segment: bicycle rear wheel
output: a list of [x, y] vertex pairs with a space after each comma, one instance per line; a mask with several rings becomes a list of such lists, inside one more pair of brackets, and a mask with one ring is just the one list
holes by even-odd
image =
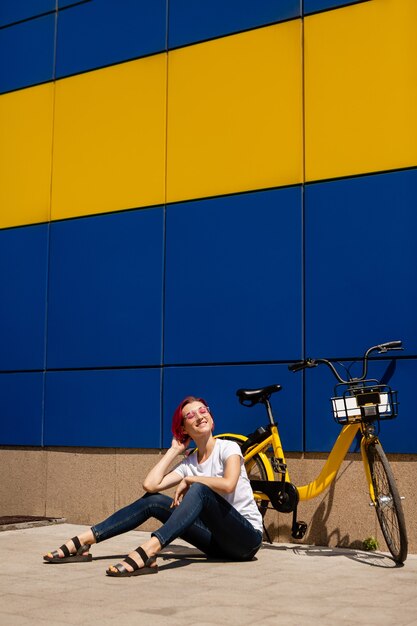
[[[249, 480], [268, 480], [268, 472], [264, 461], [259, 454], [255, 456], [244, 464], [248, 475]], [[244, 435], [236, 436], [226, 434], [228, 435], [219, 435], [215, 438], [230, 440], [236, 442], [241, 447], [248, 437], [242, 436]], [[265, 516], [268, 506], [268, 502], [269, 501], [255, 498], [257, 504], [263, 518]]]
[[372, 442], [366, 447], [366, 454], [369, 465], [371, 478], [375, 497], [374, 502], [379, 523], [384, 537], [390, 552], [397, 563], [403, 563], [407, 557], [408, 544], [404, 514], [401, 501], [396, 483], [390, 464], [380, 443]]

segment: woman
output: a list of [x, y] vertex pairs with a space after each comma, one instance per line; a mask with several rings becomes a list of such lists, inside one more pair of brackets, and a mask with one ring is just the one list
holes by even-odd
[[[212, 432], [215, 425], [209, 408], [203, 399], [190, 396], [183, 400], [174, 412], [172, 423], [173, 440], [171, 446], [147, 476], [143, 484], [146, 494], [140, 499], [115, 513], [104, 521], [69, 541], [57, 550], [44, 556], [44, 560], [49, 563], [62, 563], [92, 560], [89, 550], [91, 545], [134, 529], [151, 517], [158, 519], [163, 524], [148, 540], [126, 557], [124, 561], [108, 568], [107, 576], [124, 577], [157, 573], [156, 557], [159, 552], [176, 538], [180, 537], [204, 552], [207, 556], [233, 560], [251, 560], [262, 544], [262, 517], [255, 503], [239, 446], [234, 442], [214, 438]], [[192, 439], [198, 449], [170, 470], [171, 465], [179, 456], [183, 455]], [[158, 492], [177, 486], [173, 499]]]

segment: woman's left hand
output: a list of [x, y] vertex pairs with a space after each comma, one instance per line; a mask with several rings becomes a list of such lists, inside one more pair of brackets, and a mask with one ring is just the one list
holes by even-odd
[[190, 488], [190, 484], [187, 483], [185, 479], [182, 479], [178, 486], [177, 486], [171, 507], [172, 508], [179, 506], [180, 503], [184, 496]]

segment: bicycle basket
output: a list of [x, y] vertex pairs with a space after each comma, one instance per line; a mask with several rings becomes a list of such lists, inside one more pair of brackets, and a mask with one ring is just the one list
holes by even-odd
[[360, 385], [344, 384], [338, 384], [335, 388], [335, 395], [331, 399], [333, 415], [336, 422], [343, 425], [353, 423], [390, 419], [395, 418], [398, 414], [398, 410], [397, 391], [393, 391], [389, 386], [377, 383], [379, 381], [365, 380]]

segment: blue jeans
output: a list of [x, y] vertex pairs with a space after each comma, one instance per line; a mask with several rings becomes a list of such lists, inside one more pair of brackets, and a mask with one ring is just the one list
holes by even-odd
[[208, 487], [200, 483], [194, 483], [185, 495], [179, 506], [171, 509], [172, 498], [160, 493], [146, 494], [138, 500], [118, 511], [99, 524], [93, 526], [92, 530], [97, 542], [105, 540], [136, 528], [150, 518], [155, 518], [164, 524], [158, 530], [152, 533], [164, 547], [179, 537], [196, 547], [210, 557], [238, 560], [251, 560], [262, 544], [262, 533], [258, 530], [221, 496]]

